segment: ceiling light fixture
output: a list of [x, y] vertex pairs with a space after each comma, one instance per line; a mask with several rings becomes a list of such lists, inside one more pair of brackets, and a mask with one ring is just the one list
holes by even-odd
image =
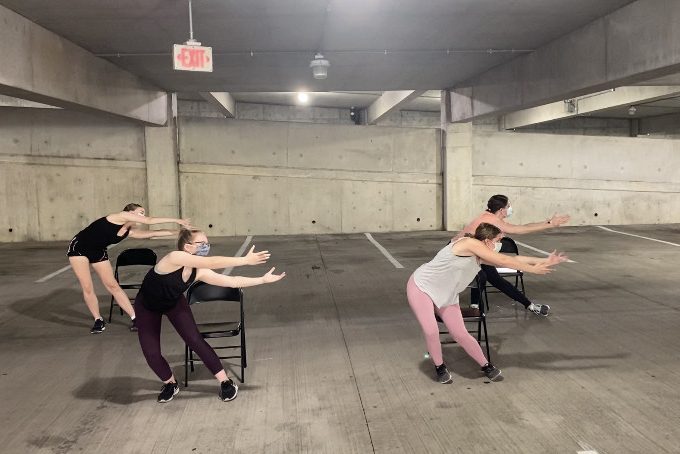
[[309, 66], [312, 68], [313, 76], [316, 79], [326, 79], [328, 74], [328, 68], [330, 65], [329, 61], [325, 59], [321, 53], [316, 53], [314, 60], [311, 61]]
[[634, 106], [630, 106], [628, 110], [628, 115], [632, 116], [636, 114], [637, 110], [638, 109]]
[[298, 102], [305, 104], [309, 101], [309, 95], [305, 92], [298, 92], [297, 97]]

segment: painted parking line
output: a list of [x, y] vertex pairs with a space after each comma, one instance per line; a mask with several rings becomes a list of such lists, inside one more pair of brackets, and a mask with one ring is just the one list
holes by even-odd
[[[56, 276], [72, 268], [68, 265], [64, 267], [39, 279], [34, 282], [36, 283], [43, 283]], [[115, 244], [111, 246], [106, 249], [108, 250], [112, 249], [118, 245], [119, 244]]]
[[[515, 241], [515, 243], [523, 247], [542, 254], [548, 256], [550, 255], [550, 253], [534, 247], [518, 241]], [[578, 263], [568, 258], [567, 262], [572, 263]]]
[[370, 233], [365, 233], [368, 240], [376, 246], [376, 247], [396, 268], [401, 269], [405, 267], [399, 263], [382, 245], [376, 241]]
[[[253, 236], [247, 236], [243, 243], [234, 256], [235, 257], [241, 257], [250, 243], [252, 242]], [[222, 272], [223, 275], [230, 275], [233, 269], [233, 267], [228, 267], [230, 268], [225, 268]]]
[[680, 247], [680, 244], [670, 242], [653, 238], [648, 237], [629, 233], [611, 229], [603, 226], [596, 226], [596, 227], [608, 232], [615, 233], [623, 235], [635, 237], [661, 243], [678, 247]]

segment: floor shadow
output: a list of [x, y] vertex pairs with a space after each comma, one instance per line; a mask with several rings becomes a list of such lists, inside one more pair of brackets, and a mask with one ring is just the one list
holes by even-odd
[[[159, 380], [136, 377], [118, 376], [120, 377], [93, 377], [73, 391], [73, 396], [78, 399], [85, 400], [94, 400], [107, 402], [120, 405], [127, 405], [144, 401], [155, 402], [162, 385]], [[179, 397], [183, 399], [205, 398], [207, 396], [217, 395], [219, 391], [218, 383], [211, 377], [212, 381], [206, 383], [202, 381], [198, 383], [194, 381], [190, 382], [188, 387], [184, 387], [183, 382], [180, 381], [180, 392]], [[240, 391], [248, 391], [257, 390], [261, 386], [245, 385], [237, 382]]]
[[[597, 355], [556, 353], [547, 351], [543, 352], [499, 354], [491, 347], [491, 355], [494, 364], [501, 368], [511, 366], [516, 368], [542, 370], [566, 371], [600, 369], [612, 367], [606, 360], [619, 360], [629, 357], [631, 353], [620, 353]], [[454, 344], [443, 344], [443, 359], [452, 374], [471, 379], [483, 377], [478, 366], [462, 349]], [[420, 371], [429, 378], [436, 379], [433, 362], [428, 358], [424, 358], [419, 365]], [[448, 351], [447, 345], [458, 348], [458, 352]], [[593, 364], [594, 359], [597, 363]]]
[[[18, 300], [11, 303], [9, 307], [13, 312], [36, 320], [68, 326], [89, 329], [92, 325], [92, 319], [83, 300], [81, 292], [74, 289], [58, 289], [46, 295], [34, 298]], [[108, 317], [108, 311], [109, 299], [99, 296], [102, 315], [106, 314]], [[114, 314], [114, 323], [116, 322]]]

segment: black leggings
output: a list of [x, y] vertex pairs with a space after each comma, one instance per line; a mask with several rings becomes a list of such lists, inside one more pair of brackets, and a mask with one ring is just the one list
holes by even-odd
[[531, 301], [509, 281], [500, 276], [497, 270], [494, 266], [486, 265], [481, 265], [481, 269], [477, 276], [481, 287], [477, 290], [473, 289], [471, 293], [472, 297], [471, 302], [478, 305], [481, 303], [481, 293], [487, 281], [496, 288], [509, 297], [527, 307], [531, 304]]
[[197, 354], [214, 376], [223, 369], [220, 359], [213, 349], [203, 338], [199, 332], [186, 298], [182, 295], [175, 306], [171, 309], [163, 313], [150, 311], [144, 307], [142, 294], [140, 292], [135, 299], [134, 305], [140, 345], [147, 362], [151, 368], [162, 381], [168, 381], [172, 376], [172, 370], [161, 353], [160, 339], [162, 316], [166, 315], [178, 333], [189, 347]]

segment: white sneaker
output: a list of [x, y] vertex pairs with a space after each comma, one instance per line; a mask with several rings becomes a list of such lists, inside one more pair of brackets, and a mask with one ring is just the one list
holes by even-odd
[[549, 316], [548, 315], [550, 311], [550, 306], [546, 304], [540, 305], [542, 304], [536, 304], [532, 303], [531, 305], [527, 307], [527, 311], [528, 310], [538, 315], [545, 316]]

